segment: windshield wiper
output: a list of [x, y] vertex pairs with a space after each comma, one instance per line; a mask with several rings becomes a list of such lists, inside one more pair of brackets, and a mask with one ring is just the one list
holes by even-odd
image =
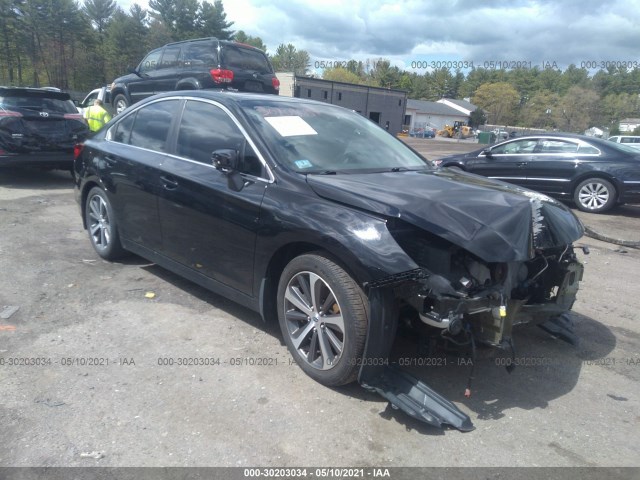
[[313, 172], [309, 172], [309, 174], [324, 175], [336, 175], [337, 173], [337, 171], [331, 170], [324, 170], [326, 171]]

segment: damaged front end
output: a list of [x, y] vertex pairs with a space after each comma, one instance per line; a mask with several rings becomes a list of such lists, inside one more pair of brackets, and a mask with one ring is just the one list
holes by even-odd
[[[378, 392], [390, 401], [393, 406], [420, 420], [436, 426], [450, 425], [463, 431], [473, 429], [470, 419], [454, 405], [413, 377], [392, 367], [373, 364], [365, 358], [387, 358], [398, 326], [411, 327], [423, 340], [422, 344], [441, 344], [468, 354], [475, 366], [476, 348], [482, 346], [503, 349], [515, 356], [512, 330], [514, 326], [525, 323], [536, 323], [551, 333], [571, 342], [571, 334], [557, 319], [570, 310], [575, 300], [583, 270], [571, 244], [557, 245], [551, 239], [532, 229], [529, 258], [504, 261], [488, 261], [469, 251], [435, 235], [398, 220], [390, 222], [389, 229], [395, 240], [420, 268], [370, 283], [366, 286], [371, 306], [370, 330], [359, 380], [365, 387]], [[472, 366], [465, 392], [466, 397], [471, 396]]]
[[[440, 331], [442, 336], [467, 344], [473, 339], [482, 344], [504, 348], [512, 346], [511, 331], [515, 325], [532, 322], [540, 323], [570, 310], [575, 300], [583, 269], [570, 245], [542, 250], [536, 250], [533, 259], [524, 262], [488, 263], [461, 249], [453, 248], [435, 248], [427, 237], [412, 240], [408, 251], [417, 254], [416, 262], [423, 268], [423, 278], [417, 280], [411, 295], [402, 297], [403, 302], [414, 309], [422, 323]], [[439, 258], [435, 265], [429, 265], [421, 257], [427, 250]]]

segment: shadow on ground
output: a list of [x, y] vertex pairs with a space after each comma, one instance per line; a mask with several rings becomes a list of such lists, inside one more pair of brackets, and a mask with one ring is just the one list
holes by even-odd
[[[471, 398], [465, 398], [464, 394], [471, 369], [471, 358], [464, 353], [455, 355], [437, 350], [427, 356], [420, 354], [417, 339], [406, 335], [397, 335], [390, 360], [448, 399], [462, 405], [472, 412], [472, 420], [499, 420], [506, 415], [505, 411], [514, 408], [529, 410], [548, 407], [549, 402], [570, 392], [577, 383], [583, 363], [605, 358], [616, 346], [616, 338], [611, 330], [601, 323], [588, 317], [572, 313], [576, 332], [581, 341], [576, 347], [552, 337], [534, 325], [521, 326], [514, 331], [515, 360], [518, 365], [512, 373], [507, 373], [505, 365], [511, 353], [491, 349], [480, 350], [477, 356]], [[188, 293], [276, 338], [284, 345], [278, 323], [265, 323], [257, 313], [211, 292], [160, 267], [152, 265], [143, 268]], [[430, 435], [440, 435], [442, 431], [422, 423], [388, 406], [380, 416], [388, 420], [393, 419], [406, 427]], [[340, 393], [366, 401], [380, 403], [375, 409], [378, 413], [386, 400], [374, 393], [365, 390], [355, 383], [334, 389]]]

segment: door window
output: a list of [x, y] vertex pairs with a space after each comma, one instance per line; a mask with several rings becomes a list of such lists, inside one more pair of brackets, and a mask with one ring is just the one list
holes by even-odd
[[139, 66], [138, 71], [142, 73], [148, 72], [156, 69], [161, 57], [162, 50], [159, 50], [152, 52], [143, 59]]
[[131, 131], [136, 115], [135, 113], [134, 113], [127, 116], [117, 123], [114, 129], [113, 137], [113, 141], [120, 143], [128, 144], [129, 142]]
[[232, 149], [237, 151], [241, 157], [239, 171], [257, 177], [263, 177], [263, 166], [257, 155], [240, 130], [227, 113], [218, 107], [209, 103], [190, 100], [185, 107], [178, 132], [176, 153], [180, 156], [203, 163], [212, 165], [212, 152], [219, 149]]
[[174, 68], [179, 66], [179, 59], [181, 50], [179, 46], [172, 47], [165, 47], [164, 52], [159, 68]]
[[[138, 110], [132, 126], [128, 142], [131, 145], [161, 152], [167, 152], [167, 141], [169, 134], [172, 120], [178, 113], [179, 100], [167, 100], [153, 103], [145, 106]], [[120, 124], [116, 132], [117, 137]]]
[[533, 153], [536, 146], [538, 142], [535, 140], [528, 139], [526, 140], [520, 140], [507, 143], [491, 149], [491, 153], [495, 155], [498, 154], [506, 154], [510, 155], [517, 154], [529, 154]]

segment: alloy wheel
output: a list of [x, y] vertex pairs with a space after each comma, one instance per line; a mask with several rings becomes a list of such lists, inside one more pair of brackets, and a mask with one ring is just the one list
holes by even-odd
[[94, 195], [89, 202], [88, 216], [89, 230], [92, 240], [97, 249], [107, 249], [111, 240], [111, 228], [107, 205], [104, 199], [98, 195]]
[[584, 184], [580, 189], [578, 195], [579, 202], [586, 208], [590, 210], [598, 210], [603, 208], [609, 200], [611, 193], [605, 184], [595, 181]]
[[329, 370], [337, 364], [343, 351], [345, 338], [345, 329], [342, 311], [334, 293], [325, 280], [313, 272], [303, 271], [293, 276], [287, 285], [284, 297], [284, 311], [286, 328], [293, 345], [303, 361], [315, 368], [321, 370]]

